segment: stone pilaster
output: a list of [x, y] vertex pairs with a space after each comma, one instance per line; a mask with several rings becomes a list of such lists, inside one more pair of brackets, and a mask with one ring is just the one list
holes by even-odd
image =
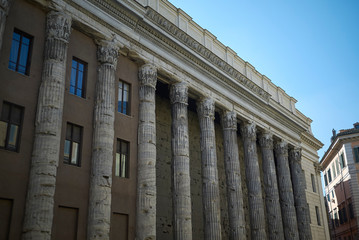
[[256, 125], [252, 122], [241, 124], [241, 134], [243, 139], [244, 151], [245, 168], [246, 172], [246, 178], [248, 193], [248, 200], [250, 212], [251, 239], [267, 239], [266, 232], [266, 225], [264, 208], [264, 204], [262, 194], [260, 175], [260, 171], [259, 167], [256, 143]]
[[188, 89], [185, 83], [178, 83], [171, 86], [170, 95], [172, 107], [172, 178], [173, 194], [174, 236], [176, 240], [192, 240], [192, 228], [191, 205], [190, 178], [189, 140], [187, 107], [188, 103]]
[[298, 227], [297, 225], [296, 210], [295, 210], [293, 193], [292, 184], [289, 166], [288, 155], [288, 146], [286, 142], [283, 141], [276, 143], [275, 148], [276, 163], [277, 173], [279, 192], [281, 207], [285, 239], [299, 239]]
[[41, 85], [39, 91], [37, 110], [35, 124], [35, 133], [28, 188], [25, 210], [22, 239], [50, 239], [53, 219], [54, 199], [57, 169], [59, 160], [59, 155], [61, 135], [65, 84], [66, 62], [67, 50], [71, 29], [71, 18], [63, 13], [51, 11], [47, 16], [46, 31], [46, 37]]
[[95, 98], [94, 117], [94, 127], [92, 145], [92, 155], [89, 198], [88, 220], [87, 231], [88, 234], [87, 239], [109, 239], [111, 211], [111, 195], [112, 177], [114, 134], [115, 108], [115, 95], [116, 83], [115, 74], [117, 65], [118, 49], [114, 42], [106, 41], [98, 41], [97, 56], [99, 64], [97, 74], [97, 78]]
[[156, 201], [157, 197], [156, 188], [156, 126], [155, 103], [155, 95], [157, 79], [157, 70], [152, 64], [144, 64], [139, 70], [139, 115], [138, 138], [137, 189], [136, 230], [136, 239], [141, 240], [152, 240], [156, 239]]
[[224, 159], [226, 176], [227, 190], [228, 211], [229, 217], [230, 233], [229, 235], [231, 240], [238, 239], [246, 239], [246, 235], [245, 220], [243, 206], [243, 199], [240, 169], [237, 135], [237, 124], [236, 113], [227, 111], [222, 114], [223, 139], [224, 147]]
[[6, 20], [10, 7], [11, 0], [0, 0], [0, 50], [1, 50], [3, 38], [5, 28]]
[[310, 223], [308, 205], [306, 199], [305, 182], [305, 178], [304, 173], [301, 166], [301, 148], [292, 148], [289, 152], [289, 160], [291, 173], [291, 177], [293, 186], [294, 200], [296, 211], [297, 217], [297, 221], [299, 232], [299, 236], [301, 240], [310, 240], [312, 239]]
[[206, 98], [197, 103], [197, 111], [199, 119], [201, 134], [201, 148], [202, 170], [202, 184], [204, 219], [205, 239], [212, 240], [221, 240], [221, 228], [220, 207], [219, 188], [217, 164], [216, 145], [215, 139], [214, 118], [215, 108], [213, 99], [209, 98]]
[[282, 217], [279, 199], [279, 196], [277, 180], [277, 176], [274, 158], [273, 147], [273, 141], [272, 134], [268, 132], [263, 132], [259, 137], [259, 142], [261, 147], [262, 157], [263, 182], [264, 186], [266, 209], [267, 223], [268, 229], [268, 239], [277, 239], [279, 240], [284, 239], [283, 225], [282, 221]]

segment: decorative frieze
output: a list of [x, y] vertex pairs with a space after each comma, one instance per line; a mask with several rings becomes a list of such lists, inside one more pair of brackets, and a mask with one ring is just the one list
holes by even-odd
[[268, 239], [284, 239], [284, 234], [283, 230], [282, 217], [280, 205], [276, 171], [273, 150], [273, 137], [271, 133], [266, 131], [262, 133], [259, 137], [259, 143], [261, 147], [262, 157], [263, 183], [265, 195], [266, 211], [268, 231]]
[[259, 239], [267, 239], [265, 218], [264, 205], [261, 187], [260, 172], [258, 160], [257, 150], [256, 143], [256, 124], [253, 122], [249, 122], [247, 123], [241, 124], [241, 133], [243, 141], [244, 153], [246, 180], [248, 192], [248, 197], [251, 231], [251, 239]]
[[157, 69], [151, 64], [144, 64], [139, 70], [139, 114], [138, 137], [138, 151], [137, 174], [137, 195], [136, 218], [136, 239], [141, 240], [156, 240], [156, 201], [157, 197], [156, 184], [156, 126], [155, 103], [155, 88], [157, 80]]
[[227, 198], [228, 206], [229, 222], [230, 230], [229, 235], [231, 240], [240, 239], [246, 239], [246, 235], [245, 220], [243, 206], [243, 199], [241, 179], [241, 175], [239, 159], [238, 147], [237, 134], [237, 120], [235, 112], [224, 111], [222, 114], [223, 142], [224, 146], [224, 158], [226, 178], [227, 188]]
[[[59, 157], [64, 97], [66, 66], [65, 62], [67, 54], [67, 42], [71, 29], [71, 18], [63, 13], [53, 11], [47, 14], [45, 50], [41, 83], [39, 91], [36, 117], [35, 124], [35, 133], [28, 188], [25, 210], [25, 214], [23, 228], [23, 239], [51, 239], [51, 232], [52, 228], [57, 169], [59, 161]], [[53, 32], [63, 32], [55, 38]]]
[[309, 213], [310, 215], [308, 205], [306, 200], [305, 183], [305, 178], [304, 173], [301, 166], [301, 148], [296, 147], [289, 150], [289, 157], [290, 167], [292, 179], [294, 198], [296, 210], [297, 217], [298, 229], [300, 229], [299, 234], [300, 239], [304, 240], [311, 240], [312, 238], [310, 224]]
[[201, 138], [200, 142], [201, 146], [202, 172], [202, 182], [204, 221], [204, 226], [205, 230], [204, 235], [204, 239], [221, 239], [221, 226], [220, 207], [219, 188], [217, 164], [216, 145], [215, 139], [214, 118], [215, 108], [213, 99], [209, 98], [205, 98], [197, 103], [197, 110], [200, 126], [201, 134]]
[[96, 87], [96, 92], [94, 114], [94, 126], [92, 148], [92, 158], [90, 184], [88, 218], [88, 239], [94, 240], [99, 239], [109, 238], [110, 229], [111, 207], [111, 197], [112, 177], [114, 129], [115, 113], [115, 96], [116, 84], [115, 73], [117, 64], [118, 52], [118, 48], [114, 42], [108, 41], [100, 41], [98, 46], [97, 57], [99, 63]]

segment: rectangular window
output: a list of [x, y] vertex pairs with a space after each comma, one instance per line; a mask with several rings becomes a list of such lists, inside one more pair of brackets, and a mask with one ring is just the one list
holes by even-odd
[[339, 156], [340, 160], [340, 165], [342, 169], [346, 166], [345, 163], [344, 153], [343, 153]]
[[325, 186], [327, 186], [328, 185], [327, 176], [328, 175], [324, 174], [324, 178]]
[[359, 163], [359, 147], [357, 147], [353, 148], [353, 149], [355, 161], [357, 163]]
[[344, 206], [342, 210], [343, 210], [343, 221], [346, 222], [347, 222], [348, 219], [347, 218], [346, 208]]
[[328, 193], [327, 196], [327, 201], [330, 202], [330, 193]]
[[312, 188], [313, 192], [316, 192], [316, 184], [315, 177], [312, 173], [311, 176]]
[[328, 178], [328, 182], [330, 183], [332, 181], [331, 170], [329, 167], [327, 174]]
[[130, 97], [130, 85], [122, 81], [119, 81], [118, 94], [118, 112], [128, 115], [130, 114], [130, 101], [129, 103]]
[[317, 221], [317, 223], [320, 227], [321, 223], [320, 216], [319, 207], [317, 206], [315, 206]]
[[73, 165], [80, 166], [81, 145], [82, 135], [82, 127], [69, 123], [67, 123], [66, 134], [66, 136], [64, 148], [64, 163], [65, 163]]
[[354, 212], [352, 203], [349, 203], [348, 205], [349, 211], [349, 215], [352, 220], [354, 217]]
[[335, 226], [338, 227], [339, 225], [339, 220], [337, 210], [335, 210], [334, 216]]
[[337, 175], [337, 173], [335, 167], [335, 162], [333, 162], [332, 165], [333, 175], [333, 179], [335, 179]]
[[340, 169], [341, 171], [339, 163], [339, 159], [337, 158], [335, 162], [336, 162], [337, 174], [338, 176], [340, 173]]
[[72, 61], [71, 75], [70, 84], [70, 93], [80, 97], [85, 98], [85, 84], [87, 68], [87, 63], [84, 62], [76, 58], [73, 58]]
[[22, 74], [29, 75], [30, 62], [30, 58], [32, 46], [32, 43], [33, 37], [19, 30], [15, 29], [13, 33], [12, 43], [10, 53], [9, 63], [8, 68]]
[[19, 147], [20, 137], [23, 115], [24, 108], [14, 104], [6, 102], [3, 102], [2, 110], [1, 114], [0, 123], [0, 148], [1, 148], [13, 151], [18, 151]]
[[118, 139], [117, 142], [116, 158], [115, 167], [115, 176], [121, 177], [124, 178], [128, 178], [129, 176], [129, 142], [122, 140]]

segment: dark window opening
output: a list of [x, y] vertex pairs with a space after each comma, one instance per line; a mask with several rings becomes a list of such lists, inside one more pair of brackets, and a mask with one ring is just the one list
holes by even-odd
[[315, 177], [312, 173], [311, 176], [312, 188], [313, 192], [316, 192], [316, 184]]
[[317, 223], [320, 227], [321, 223], [320, 216], [319, 207], [317, 206], [315, 206], [317, 221]]
[[2, 111], [0, 121], [0, 148], [1, 148], [13, 151], [18, 151], [19, 147], [20, 137], [23, 115], [24, 108], [8, 102], [4, 102], [2, 107]]
[[12, 43], [11, 48], [8, 68], [12, 70], [25, 75], [29, 75], [30, 63], [32, 44], [33, 37], [28, 34], [16, 29], [15, 29], [13, 33]]
[[117, 142], [116, 153], [115, 172], [115, 176], [121, 177], [124, 178], [128, 178], [129, 176], [129, 142], [122, 140], [118, 139]]
[[128, 115], [130, 114], [130, 85], [122, 81], [119, 81], [118, 94], [118, 112]]
[[73, 58], [72, 63], [71, 73], [70, 86], [70, 93], [80, 97], [85, 98], [85, 86], [87, 67], [87, 63], [75, 58]]
[[80, 166], [81, 145], [82, 133], [82, 127], [69, 123], [67, 123], [66, 134], [66, 136], [64, 148], [64, 163], [73, 165]]

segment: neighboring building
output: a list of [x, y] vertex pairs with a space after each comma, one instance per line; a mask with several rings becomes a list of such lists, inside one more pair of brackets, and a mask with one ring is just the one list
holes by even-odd
[[353, 128], [344, 130], [340, 130], [338, 134], [333, 129], [332, 143], [324, 155], [320, 162], [324, 178], [326, 199], [328, 205], [329, 217], [329, 224], [331, 224], [331, 235], [332, 239], [345, 240], [359, 239], [358, 227], [359, 211], [359, 185], [358, 181], [359, 159], [359, 123], [355, 123]]
[[2, 0], [0, 6], [0, 239], [136, 239], [228, 239], [242, 238], [253, 239], [268, 239], [275, 237], [290, 239], [329, 239], [327, 219], [321, 187], [317, 150], [323, 146], [311, 133], [311, 120], [295, 108], [296, 101], [228, 47], [219, 42], [211, 33], [197, 25], [186, 13], [164, 0], [72, 0], [18, 0], [10, 1]]

